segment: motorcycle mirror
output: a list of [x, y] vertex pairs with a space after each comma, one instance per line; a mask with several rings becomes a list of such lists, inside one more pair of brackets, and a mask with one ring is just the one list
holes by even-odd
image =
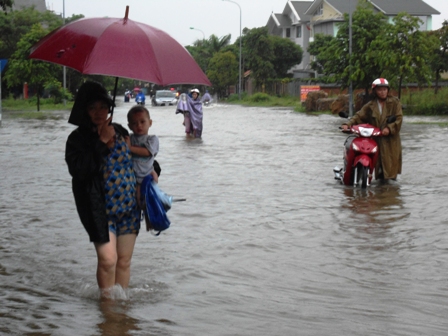
[[390, 123], [392, 123], [396, 121], [396, 116], [394, 115], [390, 116], [389, 116], [386, 121], [387, 121], [388, 125]]
[[348, 118], [348, 114], [346, 112], [342, 111], [337, 114], [342, 118]]

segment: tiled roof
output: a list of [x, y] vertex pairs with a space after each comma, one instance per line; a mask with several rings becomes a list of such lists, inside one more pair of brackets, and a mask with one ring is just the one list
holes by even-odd
[[433, 8], [423, 1], [421, 0], [374, 0], [371, 1], [376, 8], [386, 14], [397, 14], [400, 12], [406, 12], [411, 15], [431, 15], [440, 14], [440, 12]]
[[[441, 13], [427, 4], [422, 0], [369, 0], [375, 8], [387, 15], [395, 15], [400, 12], [406, 12], [412, 15], [418, 16], [419, 15], [433, 15]], [[342, 14], [352, 12], [355, 10], [359, 0], [325, 0], [330, 5]], [[319, 0], [315, 0], [306, 12], [307, 15], [312, 15], [316, 9], [324, 0]]]
[[292, 4], [294, 8], [299, 16], [301, 21], [304, 22], [306, 22], [310, 20], [310, 16], [304, 14], [313, 2], [311, 1], [291, 1]]
[[278, 26], [281, 27], [290, 27], [292, 23], [289, 17], [282, 14], [274, 14], [276, 18], [280, 25]]

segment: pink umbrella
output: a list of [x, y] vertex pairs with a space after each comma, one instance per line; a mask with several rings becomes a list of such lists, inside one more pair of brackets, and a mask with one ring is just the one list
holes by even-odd
[[[84, 74], [106, 75], [116, 77], [116, 86], [119, 77], [130, 78], [158, 84], [164, 86], [172, 84], [199, 84], [211, 86], [210, 81], [186, 49], [168, 34], [154, 27], [128, 19], [129, 8], [127, 5], [125, 18], [93, 18], [81, 19], [67, 24], [51, 32], [31, 48], [29, 58], [51, 62], [72, 68]], [[114, 99], [116, 94], [115, 86]]]

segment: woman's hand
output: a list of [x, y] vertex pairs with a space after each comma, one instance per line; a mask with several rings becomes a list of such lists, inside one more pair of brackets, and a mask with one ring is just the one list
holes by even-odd
[[124, 139], [129, 149], [131, 148], [131, 143], [130, 136], [124, 136]]
[[390, 133], [390, 129], [387, 127], [385, 127], [382, 131], [382, 135], [384, 136], [388, 136]]
[[110, 124], [112, 117], [111, 115], [109, 118], [105, 120], [105, 122], [99, 125], [98, 126], [98, 132], [100, 140], [101, 141], [106, 144], [110, 147], [113, 142], [115, 135], [115, 131], [114, 127]]

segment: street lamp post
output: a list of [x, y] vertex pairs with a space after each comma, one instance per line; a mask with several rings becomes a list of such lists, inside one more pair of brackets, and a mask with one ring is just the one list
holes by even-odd
[[201, 32], [203, 36], [203, 40], [205, 40], [205, 35], [203, 31], [199, 29], [192, 27], [189, 28], [192, 30], [197, 30]]
[[241, 35], [242, 31], [242, 13], [240, 5], [236, 2], [231, 0], [221, 0], [224, 1], [231, 2], [235, 4], [239, 7], [240, 13], [240, 32], [239, 51], [239, 81], [238, 90], [239, 100], [241, 100], [241, 80], [242, 54], [242, 39]]
[[[66, 106], [65, 92], [66, 90], [66, 66], [63, 66], [63, 79], [64, 97], [64, 106]], [[65, 25], [65, 0], [63, 0], [63, 22]]]
[[352, 73], [352, 17], [351, 4], [351, 0], [349, 0], [349, 74], [350, 78], [349, 91], [349, 116], [352, 117], [353, 115], [353, 86], [351, 77]]

